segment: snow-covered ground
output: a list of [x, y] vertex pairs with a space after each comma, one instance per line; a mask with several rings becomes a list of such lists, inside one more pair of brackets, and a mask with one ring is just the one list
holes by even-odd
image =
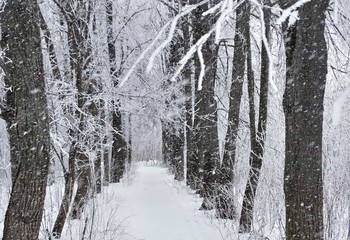
[[[238, 235], [237, 227], [238, 221], [220, 220], [214, 217], [214, 212], [198, 210], [203, 200], [191, 190], [182, 182], [175, 181], [166, 168], [161, 166], [158, 162], [141, 162], [132, 167], [133, 170], [127, 172], [121, 182], [103, 187], [102, 193], [95, 196], [90, 200], [80, 220], [68, 220], [63, 230], [61, 240], [76, 240], [80, 239], [99, 240], [214, 240], [249, 240], [265, 239], [257, 236]], [[62, 195], [63, 182], [57, 182], [48, 187], [45, 209], [39, 240], [46, 240], [50, 239], [48, 235], [55, 219]], [[2, 238], [3, 218], [6, 208], [0, 208], [0, 239]], [[270, 239], [277, 240], [282, 238], [270, 235]]]
[[136, 175], [133, 183], [129, 187], [119, 188], [125, 197], [118, 210], [119, 216], [126, 219], [126, 230], [125, 240], [198, 240], [207, 240], [222, 239], [219, 229], [215, 227], [205, 213], [197, 210], [201, 203], [199, 198], [186, 192], [184, 188], [175, 188], [176, 184], [168, 174], [165, 168], [154, 166], [139, 166], [136, 171]]
[[173, 176], [169, 175], [167, 169], [156, 164], [149, 164], [144, 162], [137, 165], [132, 174], [125, 177], [121, 183], [111, 185], [103, 188], [103, 193], [96, 196], [87, 208], [84, 215], [80, 221], [71, 221], [64, 227], [62, 240], [82, 239], [83, 234], [87, 239], [102, 240], [110, 240], [114, 239], [123, 240], [218, 240], [242, 239], [233, 235], [237, 232], [232, 229], [234, 224], [230, 221], [223, 222], [211, 217], [212, 213], [198, 210], [201, 203], [201, 199], [181, 183], [173, 180]]

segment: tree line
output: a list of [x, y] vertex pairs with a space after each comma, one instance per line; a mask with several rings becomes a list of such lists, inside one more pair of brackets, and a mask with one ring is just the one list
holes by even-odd
[[[285, 119], [285, 149], [284, 188], [286, 215], [285, 226], [285, 239], [324, 239], [323, 152], [322, 148], [324, 100], [328, 66], [328, 49], [326, 35], [326, 17], [331, 6], [329, 0], [298, 1], [294, 0], [270, 0], [248, 1], [213, 0], [207, 1], [194, 0], [158, 1], [161, 6], [157, 11], [164, 27], [156, 26], [160, 31], [150, 39], [133, 39], [125, 30], [134, 17], [148, 9], [144, 6], [132, 9], [131, 1], [122, 1], [126, 6], [121, 10], [119, 1], [107, 0], [54, 0], [39, 4], [36, 0], [19, 1], [7, 0], [1, 15], [1, 48], [4, 53], [1, 62], [6, 88], [6, 101], [1, 106], [2, 117], [6, 120], [11, 150], [12, 191], [5, 219], [4, 239], [38, 239], [51, 158], [60, 163], [65, 181], [64, 195], [53, 229], [47, 229], [51, 238], [60, 238], [68, 213], [73, 220], [80, 218], [85, 205], [92, 196], [100, 193], [103, 185], [119, 182], [132, 160], [131, 114], [123, 107], [134, 100], [131, 95], [124, 96], [123, 87], [129, 83], [129, 78], [137, 78], [143, 83], [147, 63], [143, 59], [148, 50], [145, 46], [153, 46], [154, 52], [150, 59], [148, 70], [161, 77], [160, 94], [154, 94], [162, 110], [155, 111], [160, 117], [162, 129], [162, 150], [163, 160], [177, 180], [183, 180], [203, 198], [201, 210], [215, 209], [218, 218], [239, 220], [239, 231], [244, 234], [253, 231], [254, 205], [264, 158], [270, 95], [273, 90], [273, 46], [277, 36], [281, 36], [283, 53], [283, 108]], [[233, 190], [236, 179], [235, 170], [237, 162], [239, 129], [242, 124], [241, 111], [248, 112], [249, 146], [249, 168], [242, 203], [237, 203], [240, 198]], [[224, 137], [220, 136], [218, 85], [224, 68], [229, 71], [227, 125]], [[167, 29], [165, 40], [155, 47], [156, 40]], [[228, 38], [220, 38], [221, 31], [229, 25]], [[149, 19], [142, 27], [152, 29], [156, 24]], [[244, 94], [248, 97], [247, 109], [241, 109]], [[223, 63], [224, 52], [232, 56], [229, 63]], [[259, 39], [251, 31], [256, 25], [260, 30]], [[50, 7], [50, 14], [45, 13], [45, 4]], [[133, 13], [123, 16], [125, 8]], [[220, 145], [220, 137], [224, 139], [224, 143]], [[76, 182], [77, 191], [72, 190]]]

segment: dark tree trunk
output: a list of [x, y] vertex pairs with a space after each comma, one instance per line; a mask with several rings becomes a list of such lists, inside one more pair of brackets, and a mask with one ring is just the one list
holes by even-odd
[[102, 192], [102, 157], [103, 159], [102, 150], [102, 143], [101, 143], [96, 150], [97, 151], [96, 156], [97, 154], [94, 167], [94, 173], [95, 189], [94, 189], [97, 194]]
[[73, 189], [75, 178], [75, 166], [76, 148], [76, 144], [77, 143], [73, 142], [70, 149], [69, 154], [69, 161], [68, 168], [64, 172], [65, 186], [63, 198], [60, 207], [57, 217], [52, 230], [53, 237], [58, 239], [61, 237], [62, 231], [68, 215], [69, 210], [69, 206], [71, 202], [72, 199]]
[[125, 169], [126, 160], [127, 154], [127, 144], [124, 134], [123, 136], [122, 123], [122, 118], [121, 114], [119, 110], [119, 106], [116, 104], [116, 109], [113, 113], [113, 140], [112, 155], [111, 178], [111, 182], [116, 183], [120, 181], [120, 180], [123, 176]]
[[104, 146], [103, 155], [104, 168], [104, 172], [103, 177], [104, 175], [103, 181], [104, 185], [108, 185], [108, 184], [110, 181], [110, 162], [109, 153], [109, 149], [107, 141], [108, 141], [108, 137], [106, 135], [103, 140], [103, 148]]
[[[196, 87], [192, 85], [192, 81], [186, 86], [187, 100], [186, 108], [187, 110], [186, 119], [188, 127], [187, 138], [187, 146], [188, 150], [187, 159], [187, 182], [189, 186], [193, 189], [200, 191], [201, 185], [200, 166], [199, 157], [198, 140], [197, 138], [198, 130], [195, 125], [196, 125], [196, 121], [193, 117], [195, 111], [196, 93], [195, 95], [196, 90], [191, 88]], [[193, 43], [197, 42], [203, 34], [201, 31], [201, 15], [202, 9], [198, 9], [192, 13], [191, 18], [192, 30], [191, 34]], [[195, 72], [194, 81], [197, 81], [199, 76], [200, 66], [199, 61], [197, 56], [194, 56], [192, 60], [193, 62], [193, 67]], [[190, 0], [189, 3], [194, 4], [198, 3], [198, 0]]]
[[163, 144], [162, 143], [163, 153], [163, 159], [166, 164], [170, 169], [170, 173], [174, 174], [174, 178], [177, 180], [183, 180], [183, 162], [182, 158], [183, 148], [183, 139], [179, 136], [178, 135], [180, 134], [176, 134], [176, 129], [171, 125], [163, 122], [162, 138]]
[[[98, 119], [99, 117], [98, 121], [100, 128], [98, 132], [101, 136], [97, 135], [95, 140], [99, 143], [97, 147], [97, 151], [94, 169], [95, 169], [95, 177], [94, 175], [95, 181], [95, 192], [97, 193], [101, 193], [102, 191], [102, 186], [106, 181], [107, 180], [102, 178], [104, 172], [104, 176], [106, 176], [105, 170], [109, 168], [108, 163], [109, 159], [108, 158], [108, 149], [106, 145], [107, 141], [107, 131], [108, 127], [106, 123], [107, 122], [106, 113], [106, 106], [104, 105], [107, 105], [104, 100], [100, 99], [99, 102], [98, 107], [96, 110], [99, 114]], [[104, 169], [102, 169], [102, 162], [103, 164]]]
[[103, 171], [103, 185], [107, 185], [110, 181], [110, 155], [109, 153], [111, 149], [110, 148], [110, 144], [108, 143], [110, 130], [109, 129], [109, 125], [108, 127], [107, 123], [109, 120], [109, 116], [110, 112], [108, 110], [108, 104], [104, 101], [100, 104], [104, 106], [103, 107], [102, 116], [101, 115], [102, 122], [101, 124], [105, 130], [102, 142], [103, 156], [102, 154], [104, 170]]
[[184, 168], [183, 153], [184, 142], [183, 135], [183, 127], [182, 129], [180, 125], [180, 130], [175, 134], [173, 136], [173, 143], [174, 153], [173, 157], [174, 165], [174, 174], [175, 174], [174, 178], [177, 180], [181, 181], [184, 179], [184, 175], [183, 168]]
[[166, 165], [170, 167], [170, 171], [173, 172], [172, 165], [173, 148], [172, 139], [169, 132], [168, 126], [165, 121], [162, 121], [162, 150], [163, 160]]
[[[184, 69], [183, 78], [185, 82], [184, 91], [185, 97], [186, 97], [184, 118], [185, 120], [185, 127], [183, 131], [184, 137], [184, 150], [186, 153], [183, 160], [184, 162], [184, 177], [188, 185], [194, 189], [195, 185], [193, 179], [189, 175], [188, 164], [190, 157], [194, 151], [191, 146], [191, 142], [192, 120], [192, 94], [193, 90], [192, 79], [192, 70], [193, 62], [191, 58], [187, 64]], [[184, 53], [188, 52], [190, 48], [191, 39], [190, 26], [190, 16], [183, 21], [181, 26], [182, 30], [183, 40], [183, 45]], [[188, 2], [185, 0], [183, 3], [184, 5]], [[186, 146], [185, 144], [186, 141]]]
[[129, 166], [129, 168], [132, 162], [132, 116], [130, 113], [128, 116], [128, 129], [129, 127], [128, 134], [128, 138], [127, 155], [127, 159]]
[[[94, 89], [96, 84], [87, 70], [91, 61], [91, 47], [89, 43], [89, 24], [92, 19], [92, 7], [91, 2], [80, 0], [76, 2], [77, 6], [73, 6], [68, 0], [61, 0], [58, 3], [64, 17], [67, 23], [68, 32], [69, 54], [71, 59], [70, 63], [71, 71], [70, 77], [73, 83], [75, 79], [76, 91], [77, 91], [76, 98], [77, 106], [76, 115], [78, 119], [78, 131], [76, 131], [77, 145], [76, 155], [77, 173], [77, 191], [73, 202], [71, 214], [72, 218], [75, 219], [80, 218], [84, 208], [89, 198], [91, 192], [92, 180], [91, 162], [87, 153], [87, 147], [89, 147], [89, 139], [94, 138], [85, 134], [87, 130], [88, 118], [84, 112], [96, 115], [96, 108], [95, 104], [91, 99], [92, 89]], [[78, 11], [80, 14], [78, 17]]]
[[3, 240], [34, 240], [38, 239], [39, 232], [42, 218], [47, 182], [50, 149], [49, 124], [45, 86], [44, 71], [42, 55], [40, 29], [38, 20], [42, 19], [37, 1], [33, 0], [22, 1], [14, 0], [7, 0], [5, 10], [1, 13], [2, 35], [1, 44], [3, 49], [9, 49], [5, 57], [12, 60], [2, 67], [6, 74], [5, 79], [6, 86], [11, 90], [7, 91], [6, 102], [7, 106], [2, 109], [2, 117], [6, 120], [10, 144], [12, 179], [12, 189], [8, 207], [5, 215]]
[[78, 153], [77, 156], [78, 161], [77, 168], [77, 186], [78, 186], [76, 194], [73, 203], [72, 208], [71, 215], [73, 219], [80, 219], [85, 206], [89, 198], [89, 197], [91, 190], [92, 175], [91, 170], [91, 166], [88, 164], [89, 160], [88, 155], [84, 153]]
[[[195, 138], [191, 138], [196, 142], [191, 142], [192, 147], [198, 149], [198, 155], [192, 153], [189, 162], [189, 167], [199, 170], [201, 176], [202, 184], [200, 191], [201, 196], [204, 198], [201, 209], [210, 209], [213, 207], [212, 202], [214, 195], [214, 187], [216, 179], [215, 170], [219, 163], [219, 146], [217, 124], [217, 103], [215, 97], [215, 82], [217, 69], [218, 47], [214, 42], [214, 36], [212, 36], [203, 44], [202, 51], [204, 63], [206, 67], [203, 82], [202, 89], [196, 92], [196, 116], [194, 124], [194, 131], [190, 134]], [[195, 10], [193, 18], [193, 38], [195, 43], [201, 36], [207, 33], [215, 22], [216, 17], [207, 17], [203, 18], [202, 13], [208, 9], [209, 4], [205, 4]], [[198, 84], [201, 69], [201, 65], [198, 57], [196, 57], [194, 61], [195, 71], [195, 78]]]
[[[325, 26], [326, 10], [329, 4], [329, 0], [312, 0], [299, 8], [299, 19], [293, 27], [284, 26], [285, 43], [287, 60], [286, 61], [286, 86], [284, 96], [284, 106], [286, 130], [286, 153], [284, 187], [286, 206], [286, 239], [290, 240], [295, 239], [324, 239], [323, 222], [323, 195], [322, 164], [323, 104], [324, 94], [326, 83], [328, 53], [324, 34]], [[295, 1], [281, 1], [281, 6], [285, 8]]]
[[[256, 192], [258, 185], [260, 173], [262, 166], [264, 152], [267, 117], [268, 90], [269, 74], [269, 61], [266, 46], [262, 42], [261, 63], [261, 71], [260, 84], [258, 124], [257, 129], [255, 125], [256, 119], [255, 115], [254, 92], [254, 78], [251, 65], [251, 50], [248, 46], [248, 88], [250, 115], [251, 146], [250, 159], [250, 166], [248, 182], [247, 182], [244, 195], [240, 223], [240, 232], [247, 232], [251, 231], [253, 218], [253, 211]], [[269, 39], [270, 31], [271, 10], [268, 8], [264, 8], [264, 18], [266, 39]], [[265, 1], [265, 4], [269, 5], [270, 1]]]
[[[120, 110], [120, 104], [119, 100], [115, 99], [112, 103], [114, 109], [112, 113], [112, 121], [113, 133], [112, 131], [113, 139], [112, 151], [111, 168], [111, 173], [110, 180], [114, 183], [119, 182], [122, 177], [125, 170], [125, 167], [127, 155], [127, 142], [122, 129], [122, 114]], [[117, 80], [121, 73], [122, 67], [117, 70], [116, 63], [116, 51], [115, 46], [116, 40], [113, 31], [113, 1], [109, 0], [107, 2], [107, 13], [108, 35], [108, 50], [110, 65], [110, 72], [114, 86], [116, 87], [118, 84], [118, 80]]]
[[228, 117], [228, 129], [226, 134], [223, 160], [222, 165], [218, 174], [218, 180], [219, 184], [218, 193], [218, 200], [216, 203], [218, 217], [232, 219], [235, 217], [234, 200], [230, 190], [231, 190], [233, 182], [233, 172], [236, 161], [235, 159], [236, 149], [236, 144], [238, 135], [239, 119], [240, 107], [243, 91], [243, 87], [247, 58], [247, 44], [249, 44], [244, 36], [249, 35], [249, 23], [250, 13], [248, 9], [247, 3], [243, 3], [236, 11], [237, 20], [236, 21], [236, 31], [234, 39], [234, 53], [232, 75], [232, 80], [230, 93]]
[[58, 67], [58, 62], [56, 53], [54, 45], [52, 41], [51, 34], [44, 19], [42, 17], [40, 21], [40, 26], [43, 32], [43, 35], [48, 53], [50, 62], [50, 66], [52, 71], [53, 79], [60, 80], [58, 81], [63, 81], [63, 78]]
[[[177, 171], [181, 171], [181, 178], [184, 179], [189, 186], [193, 186], [194, 181], [188, 181], [188, 160], [193, 151], [190, 144], [191, 140], [190, 135], [191, 137], [192, 121], [192, 91], [194, 90], [192, 84], [191, 69], [194, 62], [190, 59], [184, 68], [182, 76], [183, 80], [185, 83], [183, 91], [186, 98], [185, 104], [183, 107], [184, 111], [183, 115], [184, 123], [182, 121], [181, 125], [185, 124], [185, 127], [179, 125], [182, 142], [182, 147], [181, 151], [182, 157], [181, 168]], [[182, 39], [181, 44], [182, 48], [181, 58], [189, 51], [191, 42], [190, 23], [190, 16], [188, 16], [183, 19], [180, 26], [182, 33]], [[181, 2], [182, 6], [188, 5], [188, 0], [183, 0], [179, 2]]]
[[[169, 161], [170, 167], [174, 175], [175, 179], [180, 181], [184, 179], [184, 173], [183, 169], [184, 167], [183, 150], [184, 144], [183, 133], [183, 129], [182, 125], [181, 118], [175, 118], [177, 119], [172, 119], [172, 123], [168, 124], [168, 130], [171, 149], [171, 158]], [[181, 34], [176, 34], [173, 39], [170, 45], [170, 53], [169, 60], [167, 63], [167, 69], [169, 69], [169, 78], [175, 72], [179, 61], [181, 60], [184, 55], [184, 45], [185, 47], [184, 36]], [[172, 105], [171, 103], [179, 98], [172, 92], [170, 98], [169, 96], [170, 101], [166, 100], [166, 106], [168, 107]], [[168, 81], [164, 87], [167, 88], [175, 83]], [[178, 2], [178, 9], [181, 9], [182, 2]], [[182, 27], [183, 23], [182, 21], [180, 24], [180, 31], [183, 31]], [[169, 111], [173, 111], [170, 108]]]

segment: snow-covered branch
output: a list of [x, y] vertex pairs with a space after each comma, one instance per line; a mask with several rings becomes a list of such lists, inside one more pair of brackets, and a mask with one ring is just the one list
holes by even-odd
[[269, 81], [271, 85], [275, 92], [278, 92], [278, 89], [275, 83], [272, 78], [273, 66], [273, 59], [271, 50], [269, 44], [269, 42], [266, 36], [266, 28], [265, 24], [264, 17], [263, 5], [259, 3], [254, 1], [254, 2], [258, 7], [260, 15], [261, 29], [262, 42], [266, 50], [269, 64]]
[[129, 78], [134, 71], [137, 66], [144, 58], [149, 51], [153, 48], [155, 44], [159, 39], [162, 35], [166, 28], [170, 25], [171, 21], [169, 21], [161, 28], [156, 36], [150, 44], [141, 54], [137, 59], [124, 77], [119, 83], [118, 88], [122, 87]]
[[206, 42], [215, 29], [215, 27], [212, 27], [209, 32], [201, 37], [188, 51], [185, 55], [180, 61], [179, 63], [180, 65], [179, 67], [171, 79], [171, 81], [176, 81], [176, 79], [186, 64], [190, 59], [195, 52], [196, 52], [198, 48]]
[[279, 18], [276, 23], [279, 24], [281, 24], [288, 19], [288, 17], [292, 15], [294, 11], [295, 11], [299, 8], [306, 3], [310, 2], [312, 0], [300, 0], [294, 4], [286, 9], [285, 10], [281, 10], [282, 12], [281, 16]]
[[198, 86], [198, 90], [201, 90], [203, 80], [205, 71], [205, 66], [203, 58], [201, 60], [202, 55], [201, 50], [202, 45], [207, 41], [211, 34], [215, 31], [215, 42], [218, 43], [220, 39], [220, 33], [222, 24], [241, 4], [245, 2], [245, 0], [242, 0], [235, 4], [234, 4], [233, 0], [225, 0], [225, 3], [218, 4], [202, 14], [205, 16], [209, 14], [213, 14], [220, 6], [221, 8], [221, 14], [216, 22], [209, 31], [200, 38], [189, 50], [185, 55], [179, 62], [179, 67], [173, 76], [171, 81], [175, 81], [178, 76], [181, 72], [184, 67], [189, 60], [196, 51], [198, 52], [198, 56], [201, 64], [201, 69]]
[[201, 69], [198, 82], [198, 90], [201, 90], [202, 89], [202, 85], [205, 73], [205, 64], [202, 51], [202, 46], [204, 45], [200, 45], [198, 48], [197, 53], [198, 51], [198, 56], [201, 68]]
[[136, 67], [144, 58], [149, 51], [153, 48], [155, 44], [160, 38], [164, 32], [168, 27], [170, 25], [168, 36], [164, 42], [157, 48], [151, 56], [147, 67], [147, 72], [148, 72], [152, 69], [155, 57], [165, 48], [167, 44], [169, 44], [171, 40], [173, 37], [174, 31], [175, 33], [177, 23], [180, 18], [190, 13], [197, 8], [202, 5], [208, 2], [210, 0], [204, 0], [197, 4], [191, 5], [189, 5], [183, 8], [182, 12], [177, 15], [174, 19], [167, 22], [158, 33], [151, 43], [141, 54], [135, 62], [128, 72], [120, 82], [118, 86], [119, 88], [122, 87], [129, 78], [134, 71]]
[[199, 3], [198, 4], [186, 6], [181, 13], [180, 13], [173, 18], [170, 29], [169, 30], [168, 36], [165, 41], [163, 41], [161, 45], [154, 51], [150, 58], [147, 68], [147, 73], [149, 73], [153, 67], [156, 56], [158, 56], [161, 51], [170, 43], [173, 38], [176, 28], [179, 19], [186, 15], [190, 13], [194, 10], [200, 6], [204, 4], [209, 1], [203, 1]]

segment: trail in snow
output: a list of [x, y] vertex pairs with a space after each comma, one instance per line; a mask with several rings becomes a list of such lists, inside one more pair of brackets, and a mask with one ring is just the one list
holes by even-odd
[[124, 193], [124, 198], [118, 209], [118, 216], [125, 219], [126, 233], [123, 240], [219, 240], [224, 238], [221, 235], [222, 231], [219, 230], [202, 211], [197, 210], [200, 205], [200, 199], [185, 192], [184, 189], [175, 189], [174, 182], [167, 173], [167, 169], [154, 166], [139, 166], [136, 171], [136, 175], [132, 184], [118, 190]]

